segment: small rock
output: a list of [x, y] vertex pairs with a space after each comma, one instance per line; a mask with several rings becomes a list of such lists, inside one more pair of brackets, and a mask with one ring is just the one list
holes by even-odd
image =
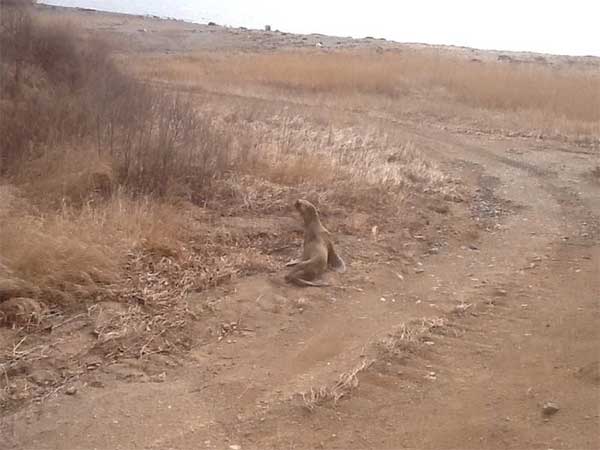
[[230, 445], [229, 448], [231, 450], [241, 450], [242, 447], [239, 445]]
[[50, 386], [57, 383], [59, 380], [58, 374], [53, 371], [49, 370], [37, 370], [29, 374], [28, 379], [32, 382], [40, 386]]
[[167, 374], [164, 372], [161, 373], [156, 375], [154, 375], [150, 377], [150, 381], [156, 383], [162, 383], [166, 381]]
[[416, 274], [420, 274], [425, 272], [425, 270], [421, 268], [416, 268], [415, 271]]
[[552, 402], [545, 402], [543, 406], [543, 414], [546, 416], [551, 416], [555, 414], [559, 411], [559, 407], [556, 403]]
[[75, 386], [71, 386], [67, 388], [65, 392], [66, 394], [72, 396], [76, 394], [77, 392], [77, 388]]
[[301, 297], [296, 300], [296, 302], [297, 306], [302, 307], [307, 305], [308, 303], [308, 299], [304, 297]]

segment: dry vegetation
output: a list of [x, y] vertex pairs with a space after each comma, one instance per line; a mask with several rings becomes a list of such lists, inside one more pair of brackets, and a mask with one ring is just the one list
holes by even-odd
[[394, 113], [407, 112], [451, 116], [456, 115], [475, 120], [484, 113], [490, 125], [510, 128], [516, 124], [525, 129], [535, 129], [556, 134], [560, 133], [599, 138], [600, 131], [600, 74], [587, 70], [563, 69], [528, 64], [518, 65], [500, 62], [471, 61], [424, 51], [416, 53], [390, 51], [382, 53], [370, 52], [296, 52], [260, 54], [199, 54], [180, 56], [159, 56], [141, 57], [133, 69], [139, 75], [146, 78], [213, 90], [232, 90], [245, 93], [302, 96], [311, 94], [320, 95], [320, 102], [347, 103], [350, 108], [377, 109]]
[[374, 361], [369, 360], [363, 360], [360, 364], [346, 372], [342, 373], [339, 377], [337, 381], [330, 386], [322, 386], [318, 388], [312, 388], [307, 392], [300, 394], [303, 403], [303, 407], [312, 412], [318, 407], [331, 402], [335, 405], [338, 401], [347, 396], [355, 389], [359, 386], [359, 382], [358, 375], [369, 368]]
[[427, 344], [432, 344], [434, 338], [448, 333], [451, 326], [444, 317], [427, 317], [400, 324], [393, 332], [380, 339], [373, 342], [371, 356], [364, 359], [354, 367], [340, 375], [336, 381], [330, 384], [317, 387], [312, 387], [307, 391], [299, 394], [302, 406], [311, 412], [330, 403], [335, 404], [343, 398], [347, 398], [352, 392], [359, 387], [359, 375], [372, 367], [376, 370], [388, 370], [392, 363], [403, 362], [409, 355], [416, 357], [423, 356], [426, 352]]
[[[269, 253], [290, 230], [260, 230], [246, 233], [224, 223], [221, 216], [287, 215], [293, 199], [305, 195], [322, 206], [324, 212], [345, 217], [344, 207], [386, 216], [380, 221], [394, 221], [407, 195], [443, 195], [455, 199], [457, 189], [436, 166], [423, 160], [412, 144], [387, 133], [357, 125], [313, 121], [302, 114], [289, 111], [268, 116], [258, 111], [225, 110], [203, 103], [185, 93], [154, 87], [123, 72], [104, 43], [82, 35], [71, 25], [38, 21], [25, 2], [3, 2], [0, 35], [3, 57], [0, 66], [0, 322], [0, 372], [4, 372], [0, 387], [0, 405], [7, 406], [40, 393], [26, 382], [22, 390], [9, 380], [41, 360], [73, 369], [66, 378], [80, 375], [82, 354], [99, 351], [107, 361], [126, 356], [138, 357], [187, 345], [185, 327], [197, 316], [188, 309], [187, 294], [224, 283], [236, 276], [276, 270], [281, 264]], [[95, 339], [76, 356], [64, 354], [42, 330], [66, 329], [73, 319], [92, 329]]]

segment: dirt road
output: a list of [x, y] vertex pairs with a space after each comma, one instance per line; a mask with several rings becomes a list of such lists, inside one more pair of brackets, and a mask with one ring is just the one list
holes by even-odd
[[[212, 295], [221, 298], [219, 336], [192, 350], [185, 362], [166, 360], [167, 371], [150, 378], [136, 361], [122, 363], [78, 388], [76, 395], [63, 395], [6, 419], [1, 447], [24, 449], [355, 449], [600, 449], [600, 186], [590, 173], [599, 160], [598, 149], [570, 147], [558, 142], [449, 132], [422, 126], [396, 125], [452, 174], [478, 187], [472, 204], [454, 206], [452, 223], [431, 223], [422, 234], [383, 251], [378, 262], [368, 265], [359, 257], [363, 247], [381, 245], [374, 236], [340, 237], [343, 252], [349, 257], [350, 271], [335, 280], [338, 288], [300, 290], [281, 286], [264, 277], [249, 278]], [[545, 402], [556, 402], [560, 410], [551, 416], [542, 414]]]

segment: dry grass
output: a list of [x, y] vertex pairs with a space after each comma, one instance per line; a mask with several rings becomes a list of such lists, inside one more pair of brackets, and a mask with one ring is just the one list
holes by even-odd
[[408, 193], [438, 192], [450, 196], [454, 195], [454, 187], [436, 165], [423, 159], [413, 144], [399, 137], [376, 130], [356, 127], [315, 126], [301, 116], [279, 116], [272, 119], [275, 126], [253, 121], [252, 129], [246, 132], [257, 142], [253, 160], [246, 165], [249, 174], [260, 177], [276, 185], [314, 192], [321, 202], [365, 210], [375, 210], [386, 207], [401, 206], [401, 199]]
[[439, 317], [417, 319], [405, 324], [401, 324], [394, 332], [374, 343], [375, 357], [363, 360], [360, 364], [341, 375], [335, 383], [311, 389], [300, 394], [303, 407], [312, 412], [318, 407], [329, 402], [335, 404], [341, 399], [349, 395], [359, 384], [358, 374], [381, 361], [411, 353], [417, 352], [424, 342], [431, 342], [431, 336], [444, 330], [447, 326], [447, 320]]
[[[371, 109], [389, 108], [403, 110], [407, 101], [420, 102], [422, 108], [430, 102], [441, 104], [446, 111], [451, 105], [455, 113], [490, 111], [490, 120], [498, 115], [519, 115], [528, 119], [531, 126], [574, 133], [600, 135], [600, 76], [596, 73], [574, 69], [545, 67], [538, 65], [518, 65], [496, 62], [474, 63], [463, 59], [431, 53], [367, 52], [289, 52], [262, 54], [200, 54], [166, 57], [142, 57], [136, 61], [131, 70], [141, 77], [189, 86], [197, 86], [215, 90], [236, 90], [245, 94], [267, 89], [279, 95], [286, 92], [298, 95], [313, 94], [334, 98], [338, 105], [346, 103], [353, 98], [364, 107], [365, 96]], [[436, 111], [423, 111], [437, 116]]]
[[375, 347], [381, 358], [384, 359], [392, 357], [402, 356], [407, 353], [413, 353], [417, 352], [423, 343], [431, 340], [431, 335], [435, 332], [444, 329], [447, 325], [447, 320], [439, 317], [429, 318], [417, 319], [410, 322], [401, 324], [395, 331], [384, 338], [375, 343]]
[[361, 363], [348, 371], [341, 374], [336, 382], [329, 386], [322, 386], [318, 388], [312, 388], [308, 391], [300, 394], [303, 403], [303, 407], [312, 412], [317, 407], [332, 401], [334, 405], [341, 399], [348, 396], [354, 390], [358, 387], [359, 383], [358, 375], [362, 372], [370, 367], [373, 362], [372, 360], [363, 360]]
[[[0, 279], [0, 298], [17, 297], [33, 297], [48, 303], [66, 305], [105, 298], [121, 279], [122, 270], [131, 251], [156, 234], [159, 228], [161, 236], [177, 236], [177, 214], [168, 206], [153, 202], [134, 201], [124, 197], [116, 197], [101, 206], [88, 205], [82, 208], [65, 208], [58, 213], [40, 214], [32, 207], [24, 208], [22, 204], [5, 210], [0, 217], [0, 251], [3, 270]], [[5, 191], [2, 203], [6, 204], [8, 195]]]
[[95, 302], [105, 301], [138, 302], [141, 298], [149, 309], [165, 299], [175, 302], [183, 300], [187, 294], [218, 285], [246, 271], [272, 269], [273, 261], [263, 258], [252, 237], [232, 237], [225, 228], [213, 225], [205, 218], [197, 216], [197, 210], [194, 206], [174, 205], [148, 198], [144, 200], [119, 194], [100, 204], [88, 204], [81, 207], [65, 207], [59, 212], [42, 213], [22, 201], [6, 208], [8, 193], [3, 189], [0, 201], [0, 248], [2, 271], [0, 275], [0, 301], [18, 297], [32, 297], [50, 306], [73, 307], [79, 309]]

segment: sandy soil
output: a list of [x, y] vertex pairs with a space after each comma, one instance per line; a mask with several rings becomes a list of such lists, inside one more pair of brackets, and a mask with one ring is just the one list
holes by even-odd
[[[89, 364], [86, 376], [74, 380], [70, 394], [61, 390], [43, 402], [2, 418], [0, 448], [15, 449], [451, 449], [600, 449], [600, 185], [590, 172], [600, 161], [599, 149], [540, 139], [457, 132], [421, 123], [389, 123], [475, 192], [470, 201], [429, 209], [416, 226], [380, 237], [372, 234], [368, 217], [361, 233], [335, 229], [350, 270], [331, 278], [335, 286], [324, 289], [298, 289], [282, 285], [276, 276], [255, 275], [188, 300], [192, 308], [211, 303], [214, 313], [207, 333], [206, 323], [199, 324], [192, 349], [182, 358], [157, 355], [144, 361], [127, 359], [108, 367]], [[555, 414], [544, 414], [544, 404], [554, 402], [559, 408]], [[140, 29], [135, 18], [126, 18], [132, 30]], [[205, 45], [227, 45], [225, 36]], [[114, 14], [102, 20], [116, 20]]]

